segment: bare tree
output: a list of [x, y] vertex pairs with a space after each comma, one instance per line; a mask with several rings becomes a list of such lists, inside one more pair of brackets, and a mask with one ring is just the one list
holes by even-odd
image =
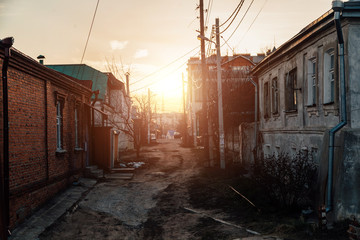
[[156, 111], [155, 113], [156, 105], [155, 94], [150, 94], [150, 110], [149, 112], [149, 107], [148, 96], [143, 94], [141, 95], [133, 95], [134, 103], [137, 107], [139, 116], [141, 120], [140, 123], [141, 141], [144, 145], [146, 142], [147, 137], [148, 124], [150, 121], [150, 132], [155, 131], [157, 127], [156, 124]]
[[[108, 122], [127, 136], [129, 140], [133, 143], [138, 157], [140, 156], [140, 151], [142, 144], [146, 143], [146, 139], [148, 126], [147, 123], [149, 119], [151, 123], [153, 119], [153, 110], [156, 106], [155, 95], [151, 93], [150, 100], [150, 112], [148, 109], [149, 105], [148, 103], [148, 95], [135, 95], [131, 98], [125, 89], [121, 89], [122, 94], [118, 94], [120, 93], [113, 90], [110, 94], [110, 99], [113, 99], [112, 105], [113, 107], [111, 116], [108, 117]], [[121, 60], [121, 64], [117, 64], [114, 58], [110, 61], [106, 58], [107, 64], [106, 69], [118, 78], [122, 79], [121, 75], [130, 74], [130, 65], [126, 71]]]
[[[113, 126], [126, 135], [130, 142], [132, 142], [136, 151], [137, 157], [141, 156], [140, 155], [140, 151], [141, 145], [139, 129], [140, 127], [138, 123], [139, 118], [138, 113], [136, 106], [133, 106], [133, 102], [129, 95], [125, 89], [127, 88], [123, 88], [116, 91], [111, 91], [109, 96], [112, 101], [112, 107], [113, 105], [112, 114], [108, 118], [108, 122]], [[120, 66], [116, 62], [114, 57], [111, 62], [106, 58], [107, 64], [106, 68], [108, 72], [112, 72], [115, 77], [122, 79], [121, 75], [126, 73], [122, 61]], [[127, 72], [129, 73], [131, 67], [129, 67]]]

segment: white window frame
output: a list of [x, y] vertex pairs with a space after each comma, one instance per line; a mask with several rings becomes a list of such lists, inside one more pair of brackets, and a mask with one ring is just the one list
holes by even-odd
[[316, 72], [317, 66], [317, 62], [316, 58], [313, 58], [308, 60], [308, 69], [307, 67], [308, 73], [307, 72], [308, 77], [308, 81], [307, 84], [308, 88], [307, 97], [307, 105], [309, 106], [313, 106], [317, 104], [317, 70]]
[[334, 49], [331, 49], [324, 53], [324, 87], [323, 92], [324, 104], [330, 104], [334, 102], [335, 100], [335, 60]]

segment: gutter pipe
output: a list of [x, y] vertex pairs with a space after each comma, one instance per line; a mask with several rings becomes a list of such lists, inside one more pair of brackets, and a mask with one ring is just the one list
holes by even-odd
[[332, 7], [334, 11], [334, 20], [336, 28], [338, 40], [339, 47], [340, 67], [339, 78], [340, 76], [340, 92], [341, 96], [340, 103], [340, 107], [341, 113], [340, 118], [340, 122], [334, 127], [329, 131], [329, 141], [328, 164], [328, 178], [327, 185], [326, 212], [329, 212], [333, 210], [333, 190], [332, 192], [333, 184], [333, 176], [334, 154], [334, 150], [335, 134], [347, 124], [346, 98], [345, 73], [344, 45], [344, 41], [343, 36], [340, 19], [340, 14], [345, 4], [341, 1], [332, 1]]
[[13, 44], [14, 40], [11, 36], [0, 41], [0, 45], [5, 48], [4, 51], [4, 57], [2, 69], [3, 98], [3, 167], [2, 171], [3, 177], [3, 188], [2, 206], [1, 206], [4, 213], [2, 222], [3, 224], [1, 231], [2, 238], [5, 240], [11, 235], [9, 226], [10, 222], [9, 196], [9, 138], [8, 103], [8, 86], [7, 75], [9, 60], [11, 54], [10, 49]]
[[249, 78], [249, 81], [254, 85], [255, 89], [255, 116], [254, 122], [255, 120], [254, 131], [254, 143], [255, 143], [253, 151], [254, 157], [254, 163], [258, 162], [257, 161], [257, 130], [257, 126], [258, 108], [258, 86], [256, 82], [251, 79], [253, 78]]

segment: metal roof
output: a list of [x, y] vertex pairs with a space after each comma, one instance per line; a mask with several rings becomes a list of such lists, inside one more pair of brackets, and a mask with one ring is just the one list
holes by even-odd
[[107, 74], [99, 71], [85, 64], [67, 64], [63, 65], [46, 65], [46, 67], [48, 67], [52, 69], [72, 77], [81, 80], [90, 80], [93, 82], [92, 87], [92, 91], [100, 90], [99, 91], [99, 93], [98, 98], [104, 100], [105, 95], [107, 87], [108, 78]]

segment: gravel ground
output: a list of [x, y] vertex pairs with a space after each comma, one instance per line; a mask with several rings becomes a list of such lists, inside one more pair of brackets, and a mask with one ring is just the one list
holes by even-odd
[[[79, 204], [74, 211], [64, 216], [40, 235], [40, 239], [166, 239], [207, 239], [219, 239], [232, 239], [249, 236], [245, 230], [219, 223], [201, 214], [192, 212], [184, 208], [193, 208], [189, 202], [188, 181], [195, 179], [199, 172], [199, 156], [192, 149], [180, 147], [180, 140], [161, 140], [158, 144], [142, 149], [142, 158], [146, 162], [144, 166], [137, 170], [132, 180], [115, 180], [99, 182]], [[137, 161], [128, 157], [127, 161]]]

